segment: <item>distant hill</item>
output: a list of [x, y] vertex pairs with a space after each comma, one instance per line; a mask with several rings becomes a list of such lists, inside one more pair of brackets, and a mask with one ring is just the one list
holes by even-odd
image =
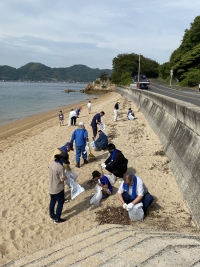
[[9, 81], [15, 81], [19, 80], [24, 81], [50, 81], [83, 82], [88, 82], [93, 81], [100, 76], [101, 72], [106, 72], [109, 76], [113, 70], [107, 69], [97, 69], [99, 68], [93, 69], [88, 67], [84, 65], [74, 65], [70, 67], [62, 68], [52, 68], [48, 67], [43, 64], [39, 63], [29, 63], [17, 69], [9, 66], [0, 66], [0, 80]]

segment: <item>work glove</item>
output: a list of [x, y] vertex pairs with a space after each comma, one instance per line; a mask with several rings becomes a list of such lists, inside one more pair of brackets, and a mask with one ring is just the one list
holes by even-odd
[[100, 165], [104, 168], [107, 166], [105, 165], [107, 164], [103, 163]]
[[124, 202], [123, 207], [126, 211], [127, 209], [127, 204], [125, 203]]
[[129, 203], [127, 206], [127, 211], [131, 210], [134, 206], [134, 204], [133, 203]]

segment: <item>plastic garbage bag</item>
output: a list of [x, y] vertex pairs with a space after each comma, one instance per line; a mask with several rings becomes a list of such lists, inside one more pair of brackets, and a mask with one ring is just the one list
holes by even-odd
[[141, 202], [135, 205], [134, 206], [131, 210], [128, 211], [130, 220], [132, 221], [136, 221], [143, 220], [144, 214], [143, 207], [142, 209], [143, 205]]
[[136, 118], [130, 114], [128, 116], [129, 120], [134, 120]]
[[108, 179], [111, 185], [113, 185], [115, 183], [116, 177], [114, 174], [104, 174], [104, 177], [105, 175]]
[[71, 120], [70, 115], [68, 121], [68, 126], [71, 126]]
[[71, 188], [71, 199], [73, 199], [78, 196], [78, 195], [84, 191], [85, 191], [83, 187], [82, 187], [71, 178], [68, 178], [68, 181]]
[[99, 130], [104, 131], [105, 129], [105, 124], [101, 123], [99, 126]]
[[65, 181], [65, 182], [69, 187], [70, 185], [69, 178], [74, 180], [76, 183], [77, 177], [78, 179], [78, 174], [77, 174], [72, 171], [65, 171], [65, 175], [67, 178]]
[[94, 148], [96, 148], [94, 141], [89, 144]]
[[98, 184], [95, 186], [96, 192], [96, 193], [90, 200], [90, 204], [99, 205], [102, 197], [102, 193], [101, 188]]

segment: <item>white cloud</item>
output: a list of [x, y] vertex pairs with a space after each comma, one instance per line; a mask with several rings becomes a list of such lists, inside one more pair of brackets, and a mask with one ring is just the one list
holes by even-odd
[[200, 2], [196, 0], [191, 2], [184, 0], [175, 1], [170, 0], [166, 1], [162, 0], [143, 0], [139, 1], [127, 0], [111, 0], [107, 1], [103, 0], [99, 1], [88, 0], [84, 2], [77, 0], [10, 0], [0, 1], [0, 8], [1, 12], [0, 21], [0, 46], [1, 52], [0, 65], [7, 65], [18, 67], [31, 61], [35, 61], [47, 64], [51, 67], [58, 66], [62, 67], [77, 64], [84, 64], [90, 67], [105, 68], [112, 68], [112, 59], [120, 53], [140, 53], [161, 63], [168, 61], [171, 54], [180, 44], [185, 29], [190, 27], [190, 24], [198, 14], [200, 7]]

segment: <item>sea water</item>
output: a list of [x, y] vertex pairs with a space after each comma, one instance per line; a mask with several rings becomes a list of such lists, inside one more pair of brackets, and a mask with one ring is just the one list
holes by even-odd
[[[85, 88], [87, 84], [67, 83], [53, 83], [19, 82], [0, 82], [0, 125], [8, 123], [31, 116], [37, 114], [48, 111], [58, 108], [58, 113], [60, 108], [60, 107], [75, 103], [96, 97], [98, 95], [92, 94], [79, 93], [80, 90]], [[65, 93], [64, 90], [69, 89], [75, 90], [75, 92]], [[77, 108], [76, 104], [73, 108]]]

